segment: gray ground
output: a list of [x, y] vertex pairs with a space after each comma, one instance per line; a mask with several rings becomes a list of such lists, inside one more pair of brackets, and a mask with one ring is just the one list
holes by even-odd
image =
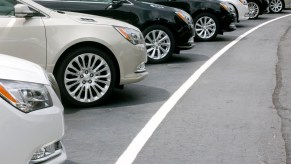
[[[134, 163], [143, 164], [153, 163], [158, 164], [176, 164], [180, 163], [199, 164], [217, 164], [251, 164], [256, 163], [261, 164], [272, 164], [291, 163], [291, 136], [290, 132], [291, 89], [290, 85], [291, 79], [291, 17], [287, 17], [263, 27], [248, 36], [228, 51], [207, 70], [178, 103], [158, 128], [139, 154]], [[218, 37], [215, 42], [197, 43], [195, 48], [176, 56], [168, 63], [146, 66], [150, 73], [149, 77], [140, 83], [129, 85], [123, 90], [115, 90], [109, 103], [103, 106], [89, 109], [66, 109], [65, 113], [66, 129], [66, 134], [63, 140], [68, 154], [68, 163], [109, 164], [114, 163], [127, 147], [132, 140], [159, 108], [202, 64], [223, 47], [240, 35], [258, 24], [291, 12], [287, 11], [281, 14], [267, 14], [260, 16], [258, 20], [252, 20], [239, 23], [237, 30]]]

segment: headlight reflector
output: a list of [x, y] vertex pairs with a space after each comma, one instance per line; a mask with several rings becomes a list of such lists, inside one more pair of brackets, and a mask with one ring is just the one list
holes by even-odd
[[125, 38], [130, 42], [135, 45], [139, 44], [143, 44], [145, 43], [144, 40], [142, 33], [136, 30], [130, 28], [117, 26], [114, 26], [115, 29]]
[[193, 21], [190, 15], [186, 12], [182, 10], [179, 10], [175, 12], [179, 18], [183, 20], [186, 24], [193, 24]]
[[42, 84], [40, 84], [25, 82], [6, 80], [0, 80], [0, 97], [4, 98], [7, 101], [12, 105], [21, 111], [25, 113], [27, 113], [40, 109], [50, 107], [53, 105], [52, 100], [46, 87]]
[[221, 8], [222, 8], [227, 11], [229, 11], [230, 10], [228, 4], [221, 2], [220, 4]]
[[245, 0], [239, 0], [243, 5], [247, 5], [247, 1]]

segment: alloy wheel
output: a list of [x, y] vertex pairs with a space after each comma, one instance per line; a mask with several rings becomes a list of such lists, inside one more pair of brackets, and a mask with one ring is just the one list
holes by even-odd
[[148, 57], [154, 60], [159, 60], [167, 56], [170, 50], [171, 46], [171, 42], [170, 38], [166, 32], [162, 30], [153, 30], [146, 34], [145, 39], [146, 46], [147, 50]]
[[259, 14], [259, 9], [260, 11], [258, 4], [254, 2], [250, 2], [248, 3], [249, 11], [249, 16], [251, 19], [256, 18], [257, 18]]
[[269, 6], [270, 10], [275, 13], [281, 12], [283, 8], [283, 4], [282, 0], [271, 0]]
[[70, 61], [65, 70], [64, 77], [64, 81], [65, 87], [68, 93], [73, 98], [79, 102], [86, 103], [94, 102], [103, 97], [108, 90], [110, 86], [112, 76], [111, 74], [110, 67], [106, 61], [103, 58], [96, 54], [90, 53], [85, 53], [77, 56]]
[[205, 39], [207, 39], [213, 37], [211, 36], [215, 35], [217, 29], [216, 24], [216, 22], [211, 17], [207, 16], [204, 16], [200, 18], [196, 21], [195, 26], [196, 32], [196, 36], [197, 34], [200, 38]]

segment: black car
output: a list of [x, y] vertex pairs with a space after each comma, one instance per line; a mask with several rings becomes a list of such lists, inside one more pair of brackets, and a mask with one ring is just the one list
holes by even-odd
[[192, 16], [194, 23], [196, 33], [195, 38], [200, 41], [206, 41], [213, 40], [217, 34], [222, 34], [226, 31], [232, 31], [236, 29], [235, 23], [237, 18], [235, 11], [233, 7], [227, 3], [216, 0], [139, 0], [173, 7], [179, 8], [187, 12]]
[[150, 4], [133, 0], [121, 0], [117, 1], [107, 0], [36, 0], [34, 1], [46, 7], [57, 10], [78, 12], [81, 13], [96, 15], [108, 17], [127, 22], [139, 28], [143, 33], [145, 38], [148, 56], [148, 62], [153, 63], [163, 62], [168, 59], [174, 52], [179, 54], [180, 50], [191, 49], [194, 45], [194, 35], [193, 22], [191, 16], [182, 10], [155, 4]]
[[269, 4], [267, 0], [247, 0], [249, 8], [249, 13], [250, 19], [254, 19], [258, 18], [259, 15], [262, 15], [265, 10], [267, 10]]

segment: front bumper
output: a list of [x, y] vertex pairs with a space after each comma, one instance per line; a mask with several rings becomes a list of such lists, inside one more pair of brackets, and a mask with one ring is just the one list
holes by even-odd
[[[0, 118], [1, 122], [0, 127], [1, 132], [0, 141], [0, 145], [6, 149], [1, 152], [0, 163], [14, 164], [21, 163], [30, 163], [33, 156], [37, 150], [41, 149], [43, 146], [54, 143], [58, 141], [63, 137], [64, 133], [64, 129], [63, 108], [57, 96], [53, 91], [52, 88], [48, 87], [50, 93], [53, 100], [53, 106], [48, 108], [38, 110], [27, 114], [20, 111], [11, 105], [1, 98], [0, 99]], [[62, 151], [59, 155], [51, 159], [48, 159], [44, 162], [58, 161], [63, 163], [66, 159], [66, 152]]]
[[269, 2], [266, 0], [262, 0], [262, 7], [261, 5], [262, 9], [259, 14], [261, 15], [265, 12], [264, 11], [268, 10]]
[[46, 151], [50, 151], [51, 154], [47, 156], [42, 158], [36, 159], [37, 156], [35, 152], [35, 155], [32, 157], [35, 159], [31, 159], [30, 164], [39, 164], [37, 163], [46, 164], [54, 164], [58, 163], [59, 164], [64, 163], [67, 158], [66, 151], [64, 147], [60, 141], [58, 141], [48, 146], [43, 147], [42, 149]]
[[179, 31], [178, 36], [178, 40], [176, 48], [176, 52], [180, 50], [186, 50], [191, 49], [195, 46], [194, 41], [195, 34], [194, 25], [192, 24], [188, 25], [186, 25], [180, 29], [177, 31]]
[[185, 50], [192, 49], [195, 45], [194, 40], [194, 36], [192, 36], [188, 41], [187, 43], [179, 44], [178, 48], [179, 46], [179, 50]]
[[249, 12], [248, 5], [241, 5], [239, 9], [238, 8], [239, 12], [239, 18], [238, 22], [241, 21], [248, 20], [249, 18]]
[[141, 81], [145, 78], [147, 77], [148, 73], [146, 70], [145, 65], [144, 65], [147, 61], [147, 52], [145, 46], [145, 44], [134, 45], [125, 40], [123, 44], [118, 42], [115, 46], [115, 52], [119, 58], [118, 57], [118, 61], [120, 69], [120, 81], [119, 85], [123, 85], [127, 84], [134, 83]]
[[237, 15], [236, 14], [234, 9], [233, 11], [229, 12], [222, 12], [225, 13], [221, 15], [220, 20], [220, 34], [223, 34], [223, 32], [228, 32], [236, 30]]

